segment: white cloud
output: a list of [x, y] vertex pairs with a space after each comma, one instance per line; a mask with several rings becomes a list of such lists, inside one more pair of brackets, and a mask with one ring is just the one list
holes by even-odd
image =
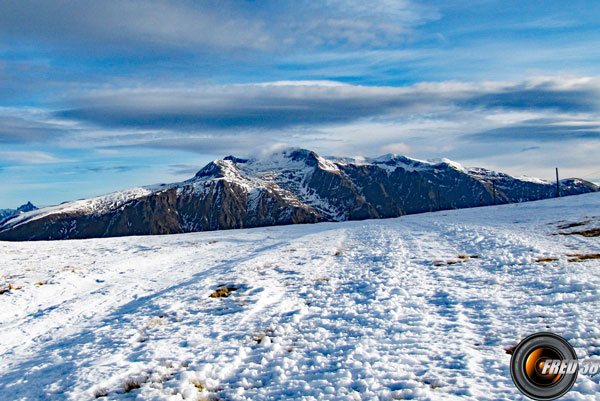
[[402, 155], [411, 153], [412, 150], [411, 147], [404, 143], [391, 143], [393, 144], [386, 145], [381, 148], [380, 149], [380, 153], [386, 154], [389, 153], [398, 154]]

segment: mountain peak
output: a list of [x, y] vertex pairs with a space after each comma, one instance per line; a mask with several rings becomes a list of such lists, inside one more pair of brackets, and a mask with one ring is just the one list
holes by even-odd
[[319, 156], [314, 152], [309, 150], [303, 149], [295, 149], [288, 153], [284, 152], [283, 155], [293, 161], [301, 161], [312, 167], [317, 166], [319, 161]]
[[17, 208], [17, 211], [20, 212], [27, 212], [38, 209], [37, 207], [33, 205], [29, 200], [26, 204], [24, 204]]
[[214, 178], [225, 177], [228, 169], [235, 168], [236, 160], [245, 160], [232, 157], [234, 156], [229, 156], [222, 160], [216, 160], [209, 163], [204, 167], [196, 173], [195, 178]]
[[222, 160], [231, 161], [237, 164], [239, 163], [244, 164], [244, 163], [248, 163], [249, 160], [247, 159], [239, 158], [232, 155], [228, 155]]

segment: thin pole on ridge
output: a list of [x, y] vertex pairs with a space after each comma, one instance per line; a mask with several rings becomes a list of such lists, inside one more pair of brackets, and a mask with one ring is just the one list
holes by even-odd
[[556, 197], [560, 197], [560, 186], [559, 175], [558, 168], [556, 168]]

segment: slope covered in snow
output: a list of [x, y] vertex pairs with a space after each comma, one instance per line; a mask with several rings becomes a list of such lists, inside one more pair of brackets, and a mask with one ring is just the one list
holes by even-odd
[[[0, 243], [0, 392], [3, 400], [37, 399], [68, 400], [106, 399], [117, 400], [276, 400], [287, 399], [332, 400], [412, 399], [427, 400], [524, 400], [510, 381], [508, 349], [530, 333], [549, 330], [568, 338], [580, 357], [600, 354], [600, 260], [589, 255], [599, 254], [600, 195], [590, 194], [528, 203], [438, 212], [388, 219], [172, 235], [47, 242]], [[565, 400], [595, 400], [600, 389], [600, 378], [581, 375]]]

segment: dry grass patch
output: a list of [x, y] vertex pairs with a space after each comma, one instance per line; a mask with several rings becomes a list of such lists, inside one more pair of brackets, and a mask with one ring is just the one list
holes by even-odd
[[423, 379], [422, 382], [424, 384], [430, 386], [430, 388], [435, 389], [442, 387], [439, 383], [428, 379]]
[[476, 254], [471, 255], [465, 254], [461, 254], [457, 256], [459, 259], [464, 260], [471, 259], [475, 259], [479, 258], [479, 255], [474, 255]]
[[506, 354], [511, 355], [513, 354], [517, 346], [518, 345], [514, 345], [504, 349]]
[[457, 255], [458, 260], [436, 260], [433, 262], [434, 266], [438, 266], [436, 267], [442, 266], [459, 264], [469, 260], [470, 259], [476, 259], [480, 258], [480, 256], [475, 254], [470, 255], [468, 254], [461, 254]]
[[270, 329], [265, 330], [265, 331], [254, 336], [253, 337], [253, 341], [254, 341], [258, 344], [259, 344], [267, 337], [272, 335], [274, 331], [271, 329]]
[[560, 229], [567, 229], [582, 226], [587, 224], [591, 221], [587, 220], [586, 221], [571, 223], [566, 224], [557, 226]]
[[95, 391], [94, 396], [96, 398], [100, 398], [108, 396], [108, 392], [106, 389], [102, 388]]
[[225, 286], [219, 288], [213, 292], [208, 296], [211, 298], [225, 298], [229, 296], [233, 292], [238, 290], [238, 288], [233, 286]]
[[585, 237], [599, 237], [600, 235], [600, 228], [596, 228], [592, 229], [580, 231], [576, 231], [563, 233], [558, 233], [558, 235], [579, 235]]
[[599, 237], [600, 235], [600, 228], [595, 228], [597, 229], [593, 229], [575, 232], [572, 234], [579, 235], [586, 237]]
[[0, 295], [13, 290], [18, 290], [22, 288], [23, 287], [16, 287], [9, 283], [7, 288], [3, 289], [0, 290]]
[[539, 263], [548, 262], [558, 261], [560, 259], [553, 257], [540, 257], [535, 259], [535, 262]]
[[600, 259], [600, 254], [567, 254], [567, 256], [571, 258], [567, 260], [569, 261], [567, 262], [580, 262], [586, 260]]
[[201, 392], [205, 390], [205, 387], [197, 380], [193, 380], [192, 383], [197, 389], [200, 393]]
[[140, 380], [136, 379], [128, 379], [123, 385], [123, 389], [125, 393], [129, 393], [133, 390], [141, 388], [142, 383]]

